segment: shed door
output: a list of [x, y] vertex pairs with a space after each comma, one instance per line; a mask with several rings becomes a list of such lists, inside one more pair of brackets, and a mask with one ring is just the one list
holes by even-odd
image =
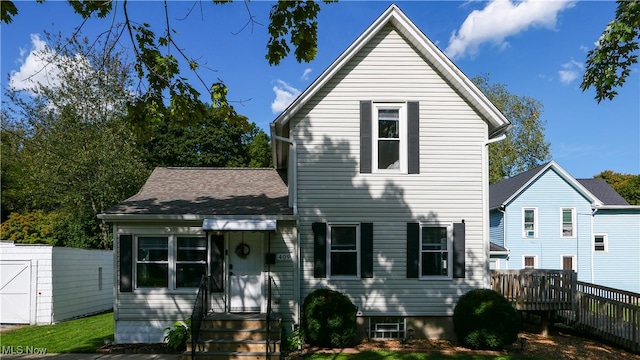
[[30, 324], [31, 286], [31, 262], [27, 260], [25, 261], [12, 261], [4, 260], [0, 262], [0, 323]]

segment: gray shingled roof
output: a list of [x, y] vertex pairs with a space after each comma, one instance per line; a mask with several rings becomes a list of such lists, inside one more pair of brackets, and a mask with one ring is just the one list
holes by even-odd
[[156, 168], [152, 173], [142, 188], [137, 194], [106, 211], [106, 214], [182, 215], [291, 215], [293, 210], [288, 206], [288, 188], [281, 174], [273, 169], [235, 168]]
[[489, 195], [490, 209], [496, 208], [502, 204], [525, 185], [529, 181], [537, 175], [541, 170], [545, 168], [548, 163], [545, 163], [535, 168], [499, 182], [490, 186], [489, 191]]
[[630, 205], [627, 201], [612, 188], [605, 180], [598, 178], [593, 178], [589, 179], [577, 179], [577, 181], [600, 200], [605, 205]]
[[[489, 208], [493, 209], [501, 205], [518, 191], [528, 182], [539, 174], [542, 170], [546, 168], [549, 163], [545, 163], [535, 168], [490, 186], [489, 191], [490, 193], [489, 198], [490, 204]], [[582, 186], [605, 205], [630, 205], [607, 183], [602, 179], [596, 178], [591, 179], [576, 179]]]
[[493, 252], [505, 252], [509, 251], [509, 250], [503, 247], [492, 242], [490, 242], [490, 251]]

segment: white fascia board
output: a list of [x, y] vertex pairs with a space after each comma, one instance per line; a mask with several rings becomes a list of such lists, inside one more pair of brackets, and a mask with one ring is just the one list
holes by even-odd
[[140, 214], [98, 214], [97, 217], [102, 220], [110, 222], [123, 222], [146, 221], [202, 221], [213, 218], [217, 219], [232, 220], [297, 220], [298, 217], [294, 215], [212, 215], [195, 215], [191, 214], [177, 215]]

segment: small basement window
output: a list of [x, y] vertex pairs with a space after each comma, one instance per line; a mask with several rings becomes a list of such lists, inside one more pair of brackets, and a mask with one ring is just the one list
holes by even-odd
[[406, 319], [401, 317], [373, 317], [369, 319], [369, 328], [368, 333], [370, 339], [401, 339], [406, 338]]

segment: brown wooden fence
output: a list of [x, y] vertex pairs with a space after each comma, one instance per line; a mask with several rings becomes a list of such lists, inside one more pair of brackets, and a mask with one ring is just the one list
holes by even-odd
[[557, 315], [562, 322], [577, 329], [596, 336], [604, 340], [618, 345], [636, 352], [640, 351], [640, 294], [582, 282], [577, 282], [577, 300], [575, 309], [570, 311], [560, 311]]

